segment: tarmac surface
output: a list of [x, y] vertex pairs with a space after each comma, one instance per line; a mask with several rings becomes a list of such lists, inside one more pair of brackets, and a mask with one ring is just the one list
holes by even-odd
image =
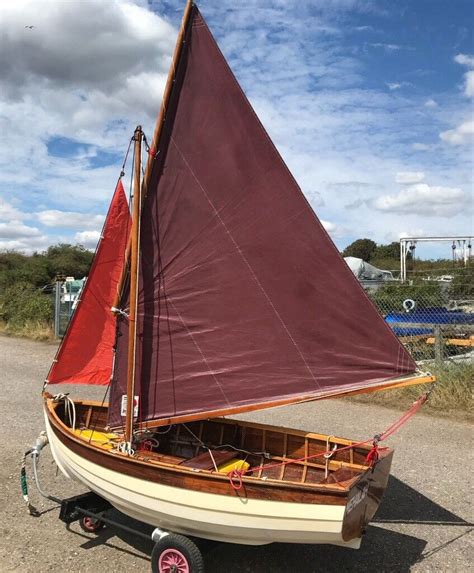
[[[467, 422], [436, 418], [420, 413], [387, 442], [396, 450], [388, 490], [374, 522], [368, 529], [359, 551], [327, 546], [277, 544], [259, 547], [224, 544], [211, 544], [205, 548], [206, 573], [371, 572], [450, 572], [469, 573], [474, 559], [472, 500], [472, 428]], [[107, 526], [98, 536], [84, 533], [76, 522], [67, 528], [58, 518], [58, 506], [40, 497], [30, 478], [29, 483], [31, 501], [40, 511], [40, 517], [30, 516], [21, 496], [19, 474], [22, 455], [33, 443], [44, 426], [40, 395], [42, 384], [56, 349], [56, 345], [0, 336], [0, 426], [3, 442], [0, 469], [0, 571], [43, 572], [149, 572], [152, 543]], [[383, 430], [399, 417], [400, 412], [392, 409], [340, 400], [328, 400], [240, 416], [243, 418], [357, 439], [366, 439]], [[57, 473], [48, 448], [41, 455], [40, 479], [43, 489], [56, 497], [66, 497], [84, 492], [84, 488]], [[51, 387], [52, 392], [69, 391], [76, 396], [102, 398], [104, 388]], [[115, 512], [115, 517], [128, 525], [133, 521]], [[147, 526], [134, 523], [147, 532]], [[31, 477], [31, 466], [27, 462], [27, 469]]]

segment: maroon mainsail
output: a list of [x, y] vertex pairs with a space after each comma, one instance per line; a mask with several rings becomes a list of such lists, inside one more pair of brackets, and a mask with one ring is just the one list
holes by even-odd
[[[197, 8], [193, 6], [174, 83], [142, 210], [135, 394], [139, 395], [139, 421], [179, 421], [179, 416], [240, 411], [277, 402], [303, 400], [386, 384], [388, 379], [415, 372], [416, 365], [373, 306], [313, 212], [244, 95]], [[128, 320], [120, 315], [109, 421], [112, 426], [121, 426], [120, 400], [126, 389]]]

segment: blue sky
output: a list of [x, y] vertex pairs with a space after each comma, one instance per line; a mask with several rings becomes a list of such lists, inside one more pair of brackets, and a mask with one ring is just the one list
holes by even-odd
[[[368, 237], [383, 244], [407, 235], [459, 235], [472, 232], [474, 52], [474, 2], [459, 0], [447, 1], [271, 0], [203, 0], [199, 6], [245, 92], [321, 220], [340, 248], [359, 237]], [[122, 159], [136, 124], [141, 123], [151, 138], [184, 4], [177, 1], [88, 0], [63, 2], [26, 0], [0, 5], [0, 71], [0, 125], [2, 134], [0, 164], [0, 247], [36, 251], [58, 242], [78, 242], [93, 248], [119, 172]], [[450, 255], [450, 245], [442, 250], [424, 246], [420, 256]]]

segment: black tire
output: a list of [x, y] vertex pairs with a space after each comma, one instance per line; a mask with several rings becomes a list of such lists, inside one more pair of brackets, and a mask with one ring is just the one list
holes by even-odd
[[[151, 564], [153, 573], [161, 573], [159, 564], [161, 557], [165, 558], [167, 555], [172, 556], [173, 550], [177, 551], [180, 556], [184, 557], [187, 563], [190, 573], [204, 573], [204, 561], [201, 552], [195, 543], [190, 539], [182, 535], [170, 533], [164, 536], [155, 544], [151, 554]], [[177, 573], [181, 570], [177, 569]]]
[[97, 533], [102, 530], [104, 526], [104, 522], [98, 519], [88, 516], [84, 516], [79, 520], [79, 524], [82, 530], [88, 533]]

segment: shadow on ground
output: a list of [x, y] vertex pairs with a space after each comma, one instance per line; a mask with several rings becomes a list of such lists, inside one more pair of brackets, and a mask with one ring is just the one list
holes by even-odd
[[[329, 573], [347, 570], [354, 572], [378, 571], [403, 573], [409, 572], [414, 564], [424, 559], [423, 552], [427, 543], [424, 539], [388, 530], [378, 525], [394, 523], [443, 525], [448, 526], [467, 526], [471, 524], [432, 501], [398, 479], [391, 477], [386, 496], [374, 522], [368, 529], [359, 551], [333, 546], [313, 545], [277, 544], [256, 547], [240, 545], [206, 542], [201, 543], [205, 559], [207, 573], [248, 573], [285, 573], [292, 571], [311, 573], [322, 570]], [[105, 544], [144, 560], [144, 564], [152, 549], [153, 543], [110, 526], [104, 529], [98, 536], [93, 538], [74, 529], [70, 531], [84, 536], [83, 549], [89, 549], [101, 544]], [[129, 518], [112, 509], [107, 517], [151, 535], [153, 528]], [[468, 533], [460, 529], [454, 540]], [[117, 546], [117, 538], [122, 540], [121, 546]]]
[[382, 503], [373, 522], [376, 523], [389, 523], [422, 524], [464, 526], [471, 525], [463, 519], [457, 516], [448, 510], [437, 504], [416, 490], [394, 477], [390, 476], [386, 492]]

